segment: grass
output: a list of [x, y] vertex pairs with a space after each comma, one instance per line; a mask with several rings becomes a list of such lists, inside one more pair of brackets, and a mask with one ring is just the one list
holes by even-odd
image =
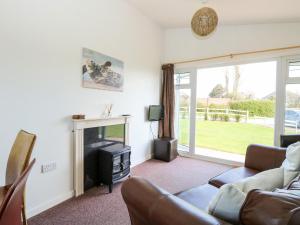
[[107, 126], [105, 132], [106, 132], [106, 136], [109, 137], [123, 138], [124, 136], [124, 126], [123, 124], [121, 125], [117, 125]]
[[[202, 121], [198, 120], [196, 126], [196, 147], [202, 147], [216, 150], [244, 155], [249, 144], [255, 144], [253, 143], [268, 145], [273, 145], [273, 139], [274, 129], [269, 127], [253, 124], [240, 123], [232, 122], [210, 121]], [[180, 124], [180, 129], [181, 131], [179, 139], [179, 144], [187, 145], [188, 143], [189, 123], [187, 119], [181, 119]]]

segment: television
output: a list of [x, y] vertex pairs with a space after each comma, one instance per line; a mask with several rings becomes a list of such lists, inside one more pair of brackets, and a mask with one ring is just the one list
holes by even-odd
[[151, 121], [158, 121], [163, 119], [163, 107], [160, 105], [150, 105], [149, 107], [148, 120]]

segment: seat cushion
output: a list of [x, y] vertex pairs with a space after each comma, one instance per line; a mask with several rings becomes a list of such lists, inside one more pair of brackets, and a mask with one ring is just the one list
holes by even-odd
[[200, 209], [207, 211], [208, 207], [208, 206], [210, 202], [218, 192], [220, 190], [212, 185], [206, 184], [204, 185], [184, 191], [180, 193], [176, 194], [176, 196], [182, 199]]
[[245, 178], [253, 176], [260, 172], [261, 171], [251, 169], [246, 167], [241, 167], [237, 168], [231, 169], [209, 180], [209, 184], [210, 184], [218, 188], [219, 188], [225, 184], [233, 183]]

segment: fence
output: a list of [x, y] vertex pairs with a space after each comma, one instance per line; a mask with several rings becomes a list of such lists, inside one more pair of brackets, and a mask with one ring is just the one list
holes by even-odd
[[[196, 108], [196, 119], [201, 119], [206, 117], [207, 115], [207, 119], [209, 119], [216, 116], [221, 117], [219, 116], [227, 115], [229, 119], [230, 118], [234, 118], [238, 116], [245, 119], [245, 122], [248, 122], [249, 116], [249, 111], [241, 110], [234, 110], [226, 108], [227, 109], [209, 108]], [[180, 107], [180, 116], [184, 118], [185, 116], [189, 114], [189, 107]]]
[[295, 128], [296, 135], [297, 133], [298, 135], [298, 127], [299, 121], [295, 120], [297, 121], [287, 120], [285, 120], [285, 127], [290, 127]]

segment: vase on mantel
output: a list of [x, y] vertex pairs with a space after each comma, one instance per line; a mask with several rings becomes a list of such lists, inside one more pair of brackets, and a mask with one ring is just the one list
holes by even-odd
[[113, 104], [110, 104], [106, 105], [105, 109], [102, 114], [102, 118], [105, 118], [106, 119], [111, 117], [111, 115]]

